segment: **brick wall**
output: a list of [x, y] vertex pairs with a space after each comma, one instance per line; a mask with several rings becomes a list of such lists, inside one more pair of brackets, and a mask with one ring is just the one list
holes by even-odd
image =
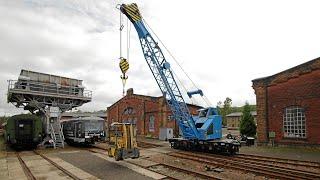
[[230, 128], [239, 128], [240, 124], [241, 116], [235, 116], [233, 117], [227, 117], [227, 127]]
[[267, 127], [268, 122], [267, 117], [267, 95], [266, 97], [267, 90], [265, 85], [263, 84], [265, 83], [261, 83], [257, 84], [254, 84], [253, 88], [254, 88], [256, 96], [256, 106], [257, 116], [256, 120], [257, 124], [257, 143], [260, 144], [264, 144], [268, 142]]
[[[268, 87], [268, 95], [269, 131], [274, 131], [276, 134], [275, 141], [276, 143], [287, 144], [297, 143], [298, 144], [320, 144], [320, 136], [319, 132], [320, 128], [320, 70], [315, 70], [309, 73], [301, 75], [296, 78], [291, 79], [285, 82], [279, 83], [275, 85]], [[307, 135], [306, 139], [301, 139], [285, 138], [283, 128], [283, 117], [285, 108], [289, 106], [300, 106], [305, 109]]]
[[[141, 96], [132, 94], [133, 95], [128, 95], [124, 97], [114, 104], [108, 108], [107, 112], [108, 114], [108, 122], [109, 126], [112, 122], [123, 122], [127, 120], [136, 120], [137, 128], [137, 133], [140, 134], [144, 135], [148, 134], [149, 124], [148, 119], [149, 121], [150, 115], [156, 114], [155, 117], [155, 125], [159, 125], [159, 118], [157, 115], [159, 103], [158, 104], [159, 99], [157, 98], [153, 98], [145, 96]], [[125, 110], [130, 107], [134, 109], [131, 113], [125, 113]], [[151, 133], [155, 135], [156, 132]]]
[[[318, 132], [320, 128], [320, 62], [320, 58], [315, 59], [271, 76], [252, 80], [253, 84], [253, 89], [255, 90], [257, 106], [257, 136], [258, 144], [264, 144], [269, 142], [268, 134], [271, 130], [276, 133], [275, 142], [279, 144], [301, 144], [305, 145], [312, 144], [320, 145], [320, 135]], [[304, 139], [284, 137], [283, 119], [286, 108], [292, 106], [299, 106], [305, 109], [307, 137]]]
[[[112, 122], [122, 122], [126, 120], [136, 119], [137, 129], [137, 133], [140, 135], [151, 135], [154, 137], [158, 137], [160, 128], [163, 127], [174, 128], [174, 134], [178, 136], [178, 126], [175, 120], [168, 118], [169, 115], [172, 115], [171, 111], [164, 98], [162, 97], [155, 97], [139, 95], [133, 94], [133, 91], [128, 91], [126, 96], [121, 99], [109, 107], [107, 111], [108, 117], [108, 122], [109, 126]], [[199, 108], [200, 107], [191, 105], [187, 107], [189, 107], [190, 113], [196, 115]], [[150, 125], [149, 121], [151, 116], [155, 117], [154, 118], [154, 130], [150, 132], [149, 125]], [[125, 111], [128, 107], [132, 107], [133, 109], [132, 113], [125, 113]]]

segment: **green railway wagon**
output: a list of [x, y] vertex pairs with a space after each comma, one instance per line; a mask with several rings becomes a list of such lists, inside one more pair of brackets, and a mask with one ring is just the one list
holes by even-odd
[[4, 135], [6, 143], [15, 147], [21, 148], [28, 147], [34, 147], [38, 145], [42, 140], [43, 136], [43, 131], [41, 118], [35, 115], [27, 114], [21, 114], [19, 115], [15, 115], [9, 118], [7, 122], [5, 124], [4, 131]]

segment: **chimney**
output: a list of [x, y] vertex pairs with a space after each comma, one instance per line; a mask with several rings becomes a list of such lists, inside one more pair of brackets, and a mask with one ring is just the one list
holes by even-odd
[[125, 95], [133, 95], [133, 88], [129, 88], [127, 91], [127, 94]]

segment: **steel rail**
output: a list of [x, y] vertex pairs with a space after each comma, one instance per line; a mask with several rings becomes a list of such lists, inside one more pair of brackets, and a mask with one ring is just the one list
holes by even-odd
[[[298, 171], [302, 173], [309, 174], [307, 173], [315, 174], [319, 175], [318, 174], [312, 171], [307, 170], [297, 169], [298, 165], [300, 167], [305, 167], [309, 168], [310, 166], [309, 164], [305, 165], [297, 163], [293, 164], [294, 163], [286, 163], [286, 162], [269, 159], [267, 158], [269, 157], [259, 156], [262, 158], [252, 158], [249, 156], [240, 156], [242, 157], [235, 155], [237, 156], [225, 156], [217, 154], [201, 153], [204, 155], [206, 155], [210, 157], [220, 158], [237, 161], [245, 162], [253, 164], [262, 165], [266, 165], [277, 168], [282, 168], [294, 171]], [[315, 168], [320, 170], [320, 167], [316, 166], [312, 166], [312, 168]], [[287, 165], [292, 166], [290, 167], [285, 167], [285, 165]], [[283, 160], [287, 160], [285, 159], [280, 159]], [[292, 167], [293, 165], [294, 167], [293, 169]], [[319, 176], [320, 178], [320, 173]]]
[[27, 166], [23, 159], [21, 157], [19, 153], [20, 152], [16, 152], [16, 155], [20, 163], [20, 164], [22, 167], [25, 174], [29, 180], [36, 180], [35, 176], [33, 175], [31, 171]]
[[273, 157], [269, 157], [256, 155], [246, 154], [237, 154], [237, 155], [233, 157], [238, 158], [242, 158], [256, 160], [260, 160], [272, 162], [277, 163], [281, 163], [295, 165], [305, 166], [307, 167], [320, 168], [320, 163], [317, 162], [307, 161], [298, 160], [288, 159]]
[[[160, 164], [153, 165], [148, 167], [148, 169], [154, 167], [159, 166], [163, 166], [169, 169], [171, 169], [175, 171], [178, 171], [183, 173], [188, 174], [191, 176], [198, 177], [204, 179], [218, 179], [220, 180], [221, 178], [216, 177], [208, 175], [198, 172], [189, 170], [179, 167], [175, 166], [165, 163], [158, 163]], [[155, 171], [153, 172], [157, 172], [157, 173], [159, 172]], [[166, 176], [168, 176], [167, 174]]]
[[242, 171], [251, 172], [256, 174], [260, 174], [265, 176], [278, 178], [291, 179], [316, 179], [320, 178], [319, 174], [315, 174], [308, 172], [304, 173], [284, 168], [279, 168], [271, 167], [267, 165], [261, 165], [253, 164], [245, 162], [241, 162], [224, 158], [219, 158], [211, 156], [194, 154], [195, 153], [179, 152], [175, 152], [177, 153], [173, 153], [167, 154], [170, 156], [202, 162], [212, 165], [217, 165], [222, 166], [228, 168], [237, 169]]
[[71, 178], [75, 180], [82, 180], [76, 176], [72, 173], [62, 167], [50, 159], [44, 155], [34, 150], [33, 152], [36, 154], [40, 156], [51, 164], [53, 165], [67, 175]]
[[[167, 177], [171, 179], [177, 180], [175, 179], [178, 179], [174, 177], [167, 174], [161, 173], [150, 168], [161, 165], [170, 169], [174, 169], [175, 171], [179, 171], [192, 176], [196, 177], [200, 177], [204, 179], [222, 179], [220, 178], [203, 174], [198, 172], [192, 171], [191, 171], [168, 164], [161, 163], [155, 162], [159, 164], [157, 164], [145, 167], [134, 163], [129, 161], [126, 161], [126, 162], [140, 167], [151, 171], [162, 175]], [[87, 149], [88, 151], [105, 155], [107, 154], [104, 154], [100, 151], [96, 151], [92, 149]], [[103, 149], [101, 148], [97, 148], [98, 150]], [[166, 179], [168, 179], [167, 178], [163, 178]]]

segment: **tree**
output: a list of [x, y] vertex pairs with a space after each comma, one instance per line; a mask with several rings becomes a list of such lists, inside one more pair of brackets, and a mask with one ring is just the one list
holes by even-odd
[[0, 124], [5, 123], [8, 119], [10, 117], [5, 116], [1, 116], [0, 119]]
[[254, 121], [254, 118], [251, 113], [251, 107], [247, 101], [245, 105], [243, 108], [241, 119], [240, 126], [240, 131], [241, 135], [251, 136], [255, 136], [256, 134], [256, 125]]
[[231, 107], [232, 103], [232, 99], [228, 97], [224, 100], [223, 104], [223, 106], [221, 101], [219, 101], [217, 105], [219, 114], [222, 116], [222, 123], [223, 125], [227, 125], [227, 123], [226, 116], [230, 113], [231, 113], [232, 108]]
[[222, 103], [220, 100], [217, 104], [217, 110], [219, 115], [223, 114], [222, 113]]
[[[235, 107], [231, 107], [231, 113], [236, 112], [242, 112], [244, 107], [244, 106], [239, 107], [233, 106]], [[256, 111], [256, 105], [250, 105], [251, 112], [252, 111]]]

